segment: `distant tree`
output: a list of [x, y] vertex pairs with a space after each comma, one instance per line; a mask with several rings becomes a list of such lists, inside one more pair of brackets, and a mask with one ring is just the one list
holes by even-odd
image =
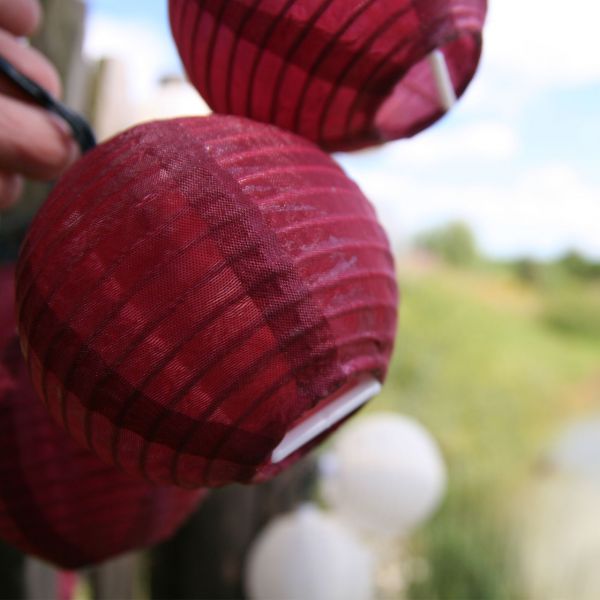
[[588, 259], [575, 250], [570, 250], [557, 260], [557, 265], [570, 275], [582, 279], [600, 279], [600, 262], [596, 262]]
[[543, 264], [529, 257], [524, 257], [518, 259], [511, 263], [515, 273], [518, 278], [525, 283], [530, 284], [538, 284], [544, 279], [545, 271]]
[[477, 246], [474, 235], [468, 226], [461, 222], [454, 222], [423, 233], [416, 238], [415, 242], [417, 247], [428, 251], [436, 255], [448, 263], [457, 266], [469, 266], [476, 262], [479, 256]]

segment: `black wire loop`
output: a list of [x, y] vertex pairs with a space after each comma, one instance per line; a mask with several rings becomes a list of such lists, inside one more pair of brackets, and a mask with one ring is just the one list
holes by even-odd
[[73, 111], [53, 97], [48, 91], [15, 68], [12, 64], [0, 55], [0, 73], [6, 77], [30, 98], [34, 102], [63, 119], [69, 126], [72, 132], [73, 137], [79, 146], [83, 154], [96, 146], [96, 141], [94, 133], [88, 122], [80, 115]]

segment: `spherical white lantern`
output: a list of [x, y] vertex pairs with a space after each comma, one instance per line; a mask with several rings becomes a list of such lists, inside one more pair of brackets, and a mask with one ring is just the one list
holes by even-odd
[[549, 598], [576, 598], [580, 600], [595, 600], [600, 597], [600, 571], [597, 566], [600, 553], [600, 520], [597, 515], [600, 502], [600, 416], [593, 416], [567, 425], [544, 455], [540, 467], [520, 494], [520, 510], [515, 511], [516, 522], [514, 528], [518, 535], [516, 546], [521, 565], [525, 596], [532, 600], [545, 600]]
[[369, 552], [351, 532], [333, 518], [315, 507], [308, 505], [291, 514], [280, 517], [272, 521], [255, 541], [249, 552], [245, 574], [246, 590], [252, 600], [367, 600], [373, 597], [373, 561]]
[[363, 418], [342, 432], [338, 437], [324, 473], [323, 489], [326, 500], [344, 519], [367, 532], [389, 536], [404, 535], [427, 519], [439, 504], [446, 488], [446, 470], [439, 448], [430, 434], [415, 420], [392, 413], [382, 413]]
[[600, 483], [600, 416], [595, 416], [569, 424], [557, 439], [546, 457], [546, 464], [561, 473], [579, 476]]

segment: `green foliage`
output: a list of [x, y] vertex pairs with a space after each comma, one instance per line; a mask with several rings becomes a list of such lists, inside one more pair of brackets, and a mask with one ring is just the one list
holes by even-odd
[[592, 338], [600, 339], [600, 290], [593, 293], [589, 290], [572, 287], [549, 296], [543, 312], [543, 319], [547, 324], [559, 332]]
[[464, 526], [465, 515], [453, 508], [444, 508], [419, 538], [416, 545], [427, 558], [429, 566], [424, 575], [411, 579], [407, 595], [413, 600], [516, 600], [520, 594], [513, 578], [507, 576], [511, 571], [509, 560], [510, 552], [505, 538], [497, 523], [492, 518], [483, 516], [476, 510], [480, 507], [476, 498], [465, 499], [465, 507], [469, 507], [468, 528]]
[[555, 261], [541, 261], [526, 257], [518, 259], [509, 264], [517, 278], [524, 283], [535, 285], [549, 289], [567, 287], [577, 282], [584, 283], [591, 283], [600, 281], [600, 263], [586, 258], [575, 251], [569, 251]]
[[545, 279], [545, 266], [540, 262], [527, 257], [516, 260], [513, 264], [514, 272], [519, 280], [525, 283], [534, 285], [539, 284]]
[[417, 555], [425, 557], [430, 571], [411, 584], [409, 597], [418, 600], [480, 600], [511, 599], [522, 597], [518, 576], [511, 562], [508, 509], [535, 461], [564, 417], [575, 410], [571, 405], [571, 390], [596, 372], [600, 365], [600, 339], [558, 334], [556, 328], [538, 315], [546, 300], [542, 290], [527, 288], [504, 272], [463, 271], [442, 269], [405, 278], [399, 273], [403, 294], [397, 347], [384, 393], [369, 410], [395, 410], [414, 416], [427, 426], [439, 441], [449, 466], [450, 488], [443, 509], [417, 534]]
[[434, 254], [449, 264], [456, 266], [468, 266], [474, 264], [478, 258], [478, 251], [474, 236], [470, 229], [466, 224], [460, 222], [456, 222], [424, 233], [417, 237], [416, 242], [417, 247], [424, 249]]
[[583, 280], [596, 280], [600, 279], [600, 263], [589, 260], [574, 250], [571, 250], [557, 261], [557, 265], [570, 275]]

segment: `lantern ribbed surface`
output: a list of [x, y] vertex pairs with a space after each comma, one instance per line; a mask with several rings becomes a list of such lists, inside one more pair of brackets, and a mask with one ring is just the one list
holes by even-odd
[[475, 73], [481, 52], [483, 27], [487, 6], [486, 0], [170, 0], [170, 17], [173, 34], [189, 78], [213, 110], [220, 113], [234, 114], [270, 123], [295, 132], [330, 150], [349, 150], [414, 135], [446, 113], [428, 57], [433, 50], [442, 51], [456, 96], [461, 96]]
[[150, 123], [131, 129], [85, 155], [60, 181], [34, 221], [22, 248], [17, 279], [17, 301], [22, 344], [36, 388], [55, 418], [80, 442], [105, 460], [151, 480], [189, 487], [261, 480], [271, 476], [304, 454], [317, 439], [275, 465], [269, 457], [291, 427], [366, 376], [384, 380], [395, 336], [397, 300], [394, 266], [388, 242], [370, 203], [333, 160], [309, 142], [274, 127], [235, 117], [212, 116]]
[[195, 507], [203, 493], [185, 490], [172, 486], [156, 486], [130, 476], [102, 462], [93, 454], [79, 446], [57, 426], [35, 394], [20, 351], [14, 316], [14, 279], [12, 267], [1, 267], [0, 275], [0, 538], [24, 551], [64, 568], [75, 568], [96, 563], [130, 550], [150, 545], [170, 536]]

